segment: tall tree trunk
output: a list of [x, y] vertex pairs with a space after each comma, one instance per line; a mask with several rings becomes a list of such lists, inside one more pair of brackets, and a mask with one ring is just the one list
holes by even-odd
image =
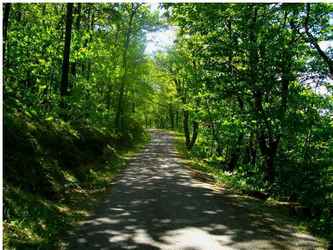
[[240, 156], [240, 146], [242, 142], [243, 138], [243, 134], [241, 134], [239, 135], [234, 147], [231, 150], [230, 159], [229, 157], [228, 164], [228, 169], [229, 171], [233, 171], [236, 167], [238, 160]]
[[[85, 22], [83, 24], [84, 29], [86, 26], [88, 31], [89, 31], [91, 21], [90, 20], [91, 9], [91, 5], [87, 5], [87, 18], [83, 18], [88, 20], [88, 22], [89, 23]], [[87, 78], [87, 74], [85, 74], [86, 70], [85, 71], [86, 64], [86, 60], [81, 62], [81, 71], [83, 75]], [[83, 41], [83, 48], [87, 48], [88, 47], [88, 43], [89, 39], [86, 37]], [[84, 16], [85, 11], [82, 11], [84, 17], [85, 15]]]
[[[266, 166], [264, 178], [267, 182], [272, 184], [274, 182], [275, 176], [274, 159], [276, 155], [279, 142], [279, 140], [273, 139], [271, 139], [267, 147], [265, 144], [265, 158]], [[261, 141], [261, 148], [265, 142]]]
[[4, 7], [3, 26], [3, 59], [4, 67], [6, 66], [6, 62], [7, 62], [6, 58], [6, 54], [5, 52], [7, 44], [7, 36], [9, 21], [9, 16], [11, 7], [11, 3], [3, 3]]
[[62, 76], [61, 81], [60, 92], [61, 96], [65, 96], [68, 95], [68, 90], [69, 84], [68, 79], [69, 65], [70, 49], [71, 39], [72, 21], [73, 7], [73, 3], [67, 3], [66, 24], [65, 40], [64, 47], [63, 61], [62, 68]]
[[172, 105], [170, 102], [169, 106], [169, 110], [170, 124], [172, 130], [173, 130], [175, 126], [174, 123], [174, 114]]
[[246, 146], [246, 151], [244, 161], [245, 164], [249, 164], [254, 167], [256, 163], [256, 142], [255, 135], [252, 131], [250, 134], [250, 139], [249, 137], [247, 148]]
[[258, 10], [256, 5], [253, 5], [251, 11], [252, 11], [251, 16], [249, 20], [249, 40], [252, 45], [249, 52], [250, 76], [250, 80], [253, 84], [252, 92], [254, 101], [254, 112], [258, 121], [257, 136], [259, 147], [261, 152], [264, 157], [264, 177], [271, 185], [274, 181], [274, 159], [279, 141], [279, 139], [273, 138], [272, 133], [272, 129], [267, 121], [265, 111], [262, 104], [263, 96], [263, 91], [257, 85], [258, 78], [257, 73], [257, 64], [259, 57], [258, 49], [257, 44], [257, 18]]
[[189, 123], [188, 125], [189, 121], [189, 112], [186, 110], [184, 110], [183, 113], [183, 126], [185, 138], [185, 144], [187, 148], [188, 150], [189, 148], [191, 138], [190, 140], [190, 138]]
[[189, 143], [188, 148], [190, 150], [191, 150], [195, 143], [197, 138], [198, 134], [199, 123], [197, 121], [193, 121], [192, 124], [192, 137]]
[[[94, 24], [95, 18], [95, 14], [93, 10], [91, 16], [90, 28], [91, 34], [90, 32], [89, 41], [87, 43], [88, 47], [91, 43], [93, 38], [94, 27], [95, 23]], [[90, 59], [87, 61], [87, 65], [86, 76], [87, 80], [89, 81], [91, 74], [91, 70], [92, 62]]]
[[[75, 26], [76, 34], [80, 37], [77, 39], [77, 43], [73, 45], [75, 45], [74, 51], [80, 48], [80, 43], [81, 39], [80, 34], [80, 30], [81, 12], [81, 3], [77, 3], [76, 10], [76, 15], [77, 13]], [[79, 63], [79, 61], [78, 61], [71, 63], [71, 72], [73, 77], [75, 78], [76, 76], [77, 70], [77, 66]]]
[[192, 122], [192, 138], [191, 135], [189, 125], [189, 111], [185, 110], [183, 112], [183, 126], [185, 138], [185, 144], [187, 149], [190, 150], [191, 150], [195, 143], [197, 138], [198, 132], [199, 123], [195, 121]]
[[130, 16], [127, 30], [125, 40], [123, 55], [122, 57], [123, 61], [123, 65], [124, 72], [122, 76], [120, 84], [118, 102], [115, 119], [115, 126], [120, 130], [122, 129], [123, 125], [123, 103], [125, 87], [127, 80], [128, 63], [127, 60], [128, 60], [127, 55], [130, 43], [130, 38], [132, 31], [132, 25], [134, 18], [135, 15], [140, 5], [135, 5], [135, 3], [131, 3], [132, 7]]
[[179, 113], [177, 109], [175, 112], [175, 124], [177, 131], [179, 128]]

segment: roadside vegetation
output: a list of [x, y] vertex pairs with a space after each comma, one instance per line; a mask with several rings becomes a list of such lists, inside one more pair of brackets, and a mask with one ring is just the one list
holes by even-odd
[[113, 179], [119, 171], [126, 166], [127, 160], [131, 153], [136, 152], [144, 142], [148, 141], [148, 135], [143, 131], [137, 131], [137, 137], [127, 141], [128, 145], [122, 145], [123, 140], [106, 132], [86, 129], [75, 129], [66, 123], [60, 124], [39, 121], [35, 123], [31, 121], [22, 122], [22, 118], [14, 121], [9, 131], [5, 131], [6, 137], [6, 166], [16, 166], [12, 169], [5, 169], [6, 181], [4, 187], [4, 249], [61, 249], [61, 239], [68, 230], [72, 229], [76, 222], [84, 219], [97, 204], [99, 200], [111, 185]]
[[332, 43], [332, 30], [331, 19], [332, 5], [328, 4], [165, 4], [169, 22], [178, 28], [177, 38], [174, 48], [167, 53], [156, 55], [156, 64], [174, 86], [176, 91], [168, 110], [160, 106], [160, 114], [164, 114], [158, 126], [175, 129], [184, 133], [184, 144], [189, 156], [195, 159], [197, 167], [214, 175], [220, 182], [227, 183], [263, 199], [272, 199], [290, 204], [291, 214], [299, 216], [308, 221], [312, 231], [332, 241], [333, 237], [333, 143], [332, 47], [326, 45]]
[[110, 186], [111, 181], [119, 170], [126, 165], [126, 154], [149, 139], [143, 128], [145, 103], [140, 101], [152, 94], [152, 86], [149, 82], [151, 59], [144, 54], [144, 45], [143, 32], [158, 26], [159, 22], [156, 14], [150, 12], [147, 6], [135, 3], [131, 4], [85, 4], [81, 3], [55, 4], [35, 4], [5, 3], [4, 8], [4, 76], [4, 192], [3, 209], [4, 249], [58, 249], [61, 243], [60, 238], [79, 220], [84, 218], [96, 203], [96, 199]]
[[[291, 215], [301, 217], [313, 232], [333, 242], [333, 87], [332, 21], [333, 5], [323, 3], [277, 4], [160, 4], [160, 10], [155, 11], [146, 4], [136, 3], [93, 4], [89, 3], [40, 3], [36, 4], [4, 3], [3, 8], [3, 54], [4, 208], [4, 242], [7, 249], [57, 249], [57, 240], [63, 231], [86, 214], [96, 194], [105, 190], [116, 173], [124, 164], [123, 154], [148, 139], [144, 128], [158, 128], [179, 131], [184, 135], [182, 152], [193, 161], [196, 168], [209, 173], [219, 182], [262, 199], [288, 204]], [[173, 46], [148, 55], [144, 52], [148, 45], [147, 35], [171, 27], [175, 30], [175, 40]]]
[[258, 191], [258, 188], [252, 183], [248, 181], [238, 172], [231, 173], [220, 168], [216, 164], [216, 160], [204, 158], [197, 155], [194, 149], [190, 151], [186, 149], [184, 135], [180, 132], [172, 132], [175, 142], [177, 151], [180, 155], [185, 166], [190, 167], [193, 171], [193, 177], [203, 181], [213, 183], [227, 192], [231, 192], [240, 203], [245, 201], [250, 200], [254, 210], [265, 212], [269, 211], [281, 225], [287, 223], [294, 226], [300, 233], [311, 233], [319, 238], [325, 247], [329, 248], [330, 233], [330, 229], [325, 228], [318, 228], [316, 220], [308, 216], [308, 209], [297, 202], [291, 202], [287, 200], [284, 200], [279, 197], [273, 197], [262, 191]]

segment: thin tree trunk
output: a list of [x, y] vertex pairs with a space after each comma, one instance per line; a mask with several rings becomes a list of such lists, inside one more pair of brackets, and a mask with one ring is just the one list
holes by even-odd
[[171, 102], [169, 105], [169, 113], [170, 121], [171, 129], [173, 130], [175, 126], [174, 123], [174, 114]]
[[256, 139], [254, 137], [254, 133], [252, 132], [251, 131], [250, 136], [246, 151], [246, 156], [244, 160], [245, 165], [246, 164], [249, 164], [254, 167], [256, 163]]
[[175, 110], [174, 119], [175, 120], [174, 125], [176, 130], [178, 130], [178, 112], [179, 111]]
[[123, 103], [125, 87], [127, 80], [127, 76], [128, 64], [127, 59], [128, 61], [127, 55], [130, 43], [130, 38], [132, 31], [132, 25], [134, 17], [140, 5], [135, 5], [133, 2], [127, 31], [125, 40], [123, 56], [122, 55], [123, 61], [123, 65], [124, 72], [121, 79], [119, 93], [117, 109], [115, 119], [115, 124], [116, 128], [121, 129], [122, 129], [123, 125]]
[[[91, 44], [93, 36], [92, 33], [93, 35], [94, 28], [95, 22], [94, 24], [95, 17], [94, 12], [92, 12], [91, 19], [90, 28], [91, 32], [89, 38], [88, 45], [89, 43], [88, 47]], [[89, 59], [87, 62], [87, 67], [86, 74], [87, 80], [89, 80], [91, 75], [91, 71], [92, 61]]]
[[[80, 30], [81, 12], [81, 3], [77, 3], [76, 12], [77, 16], [76, 18], [76, 22], [75, 26], [76, 32], [79, 37], [77, 40], [77, 41], [79, 44], [75, 44], [75, 48], [74, 49], [76, 50], [80, 48], [80, 41], [81, 41], [80, 36]], [[71, 63], [71, 72], [73, 77], [75, 78], [76, 76], [77, 70], [77, 66], [79, 63], [79, 61], [78, 61]]]
[[[86, 19], [88, 20], [88, 24], [86, 23], [83, 24], [83, 27], [87, 27], [88, 32], [89, 31], [90, 25], [89, 21], [90, 19], [91, 9], [91, 5], [88, 5], [87, 8], [87, 17]], [[87, 78], [87, 75], [85, 73], [86, 60], [81, 62], [81, 71], [83, 75]], [[87, 48], [88, 46], [88, 40], [90, 39], [86, 38], [83, 41], [83, 48]]]
[[6, 61], [7, 63], [6, 56], [6, 52], [7, 40], [7, 36], [9, 21], [9, 16], [11, 7], [11, 3], [4, 3], [4, 8], [3, 25], [3, 56], [4, 68], [6, 65]]
[[189, 149], [190, 141], [190, 133], [188, 124], [189, 122], [189, 112], [186, 110], [184, 110], [183, 113], [183, 126], [185, 138], [185, 144], [187, 148], [188, 149]]
[[62, 77], [61, 81], [60, 92], [61, 96], [65, 96], [68, 95], [68, 88], [69, 84], [68, 79], [69, 65], [70, 49], [71, 39], [72, 21], [73, 7], [73, 3], [67, 3], [66, 24], [65, 40], [64, 47], [63, 63], [62, 68]]
[[249, 150], [250, 154], [250, 164], [254, 167], [256, 164], [257, 152], [256, 145], [255, 141], [256, 142], [255, 136], [251, 131], [250, 142], [250, 146]]
[[191, 150], [195, 143], [197, 138], [198, 134], [199, 123], [197, 121], [193, 121], [192, 124], [192, 137], [188, 146], [188, 149]]

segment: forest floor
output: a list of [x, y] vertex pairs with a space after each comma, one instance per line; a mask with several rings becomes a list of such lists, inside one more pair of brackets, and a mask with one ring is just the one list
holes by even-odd
[[146, 146], [141, 153], [131, 159], [127, 168], [116, 178], [109, 192], [97, 207], [89, 219], [80, 223], [76, 230], [67, 233], [65, 249], [141, 249], [208, 250], [231, 249], [323, 249], [320, 241], [306, 233], [299, 233], [294, 225], [290, 224], [287, 217], [270, 207], [265, 206], [262, 201], [242, 195], [236, 194], [229, 189], [218, 186], [206, 179], [201, 177], [185, 166], [182, 159], [175, 149], [173, 134], [158, 130], [150, 130], [152, 140]]

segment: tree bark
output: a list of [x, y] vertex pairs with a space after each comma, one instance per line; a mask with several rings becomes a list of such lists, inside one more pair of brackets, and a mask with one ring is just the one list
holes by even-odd
[[189, 143], [188, 148], [190, 150], [191, 150], [195, 143], [197, 138], [198, 134], [199, 123], [197, 121], [193, 121], [192, 124], [192, 137]]
[[273, 183], [275, 178], [274, 159], [276, 155], [280, 139], [280, 135], [275, 138], [273, 138], [272, 134], [267, 136], [264, 132], [260, 131], [258, 132], [257, 138], [259, 146], [261, 152], [264, 157], [265, 164], [264, 175], [264, 179], [270, 183], [272, 184]]
[[61, 80], [60, 93], [62, 97], [68, 95], [69, 91], [68, 89], [69, 85], [68, 77], [69, 67], [70, 48], [71, 40], [72, 21], [73, 7], [73, 3], [67, 3], [66, 24], [65, 38], [64, 49], [63, 61], [62, 68], [62, 76]]
[[186, 110], [184, 110], [183, 113], [183, 126], [185, 138], [185, 144], [187, 149], [189, 149], [190, 141], [190, 133], [188, 124], [189, 122], [189, 112]]
[[179, 113], [177, 109], [175, 112], [175, 125], [177, 131], [179, 128]]
[[[77, 3], [76, 10], [76, 15], [77, 13], [75, 28], [78, 35], [79, 37], [80, 35], [80, 30], [81, 12], [81, 3]], [[77, 70], [77, 64], [79, 64], [79, 62], [78, 61], [71, 63], [71, 72], [74, 78], [76, 76]], [[79, 44], [75, 44], [75, 48], [74, 49], [76, 50], [80, 48], [80, 37], [79, 38], [77, 42], [79, 43]]]
[[169, 105], [169, 110], [170, 124], [172, 130], [173, 130], [175, 126], [174, 123], [174, 114], [171, 102]]
[[240, 146], [242, 142], [243, 138], [243, 134], [240, 134], [237, 139], [236, 144], [231, 150], [231, 152], [229, 160], [227, 166], [228, 164], [228, 169], [229, 171], [233, 171], [236, 167], [238, 160], [240, 157]]
[[[189, 111], [188, 111], [184, 109], [183, 114], [183, 126], [185, 138], [185, 144], [187, 149], [190, 150], [191, 150], [195, 143], [197, 138], [198, 132], [199, 123], [195, 121], [192, 121], [192, 138], [191, 135], [189, 125]], [[185, 98], [184, 96], [183, 99], [183, 103], [186, 103]]]
[[7, 43], [7, 37], [9, 22], [9, 16], [11, 7], [11, 3], [4, 3], [4, 8], [3, 25], [3, 56], [4, 68], [6, 65], [6, 61], [7, 63], [6, 56], [6, 52], [5, 54]]
[[[93, 10], [92, 12], [90, 26], [90, 30], [91, 32], [89, 38], [88, 44], [90, 45], [91, 41], [92, 43], [93, 35], [92, 36], [94, 29], [95, 22], [94, 24], [95, 19], [95, 15]], [[90, 80], [91, 72], [92, 60], [89, 59], [87, 62], [87, 64], [86, 77], [88, 81]]]
[[249, 21], [249, 40], [252, 45], [249, 53], [250, 73], [250, 80], [253, 84], [253, 88], [252, 90], [254, 102], [254, 111], [256, 118], [258, 122], [257, 133], [257, 138], [260, 150], [264, 158], [264, 177], [271, 185], [274, 181], [274, 158], [277, 151], [277, 147], [279, 142], [279, 138], [275, 139], [272, 135], [272, 129], [268, 121], [267, 122], [265, 111], [262, 104], [263, 98], [263, 93], [261, 89], [257, 86], [256, 86], [258, 78], [257, 75], [257, 64], [259, 57], [258, 53], [256, 32], [258, 8], [254, 5], [252, 9], [251, 17]]
[[254, 133], [251, 132], [250, 138], [249, 149], [249, 160], [250, 164], [254, 167], [256, 164], [257, 149], [256, 148], [256, 139]]

